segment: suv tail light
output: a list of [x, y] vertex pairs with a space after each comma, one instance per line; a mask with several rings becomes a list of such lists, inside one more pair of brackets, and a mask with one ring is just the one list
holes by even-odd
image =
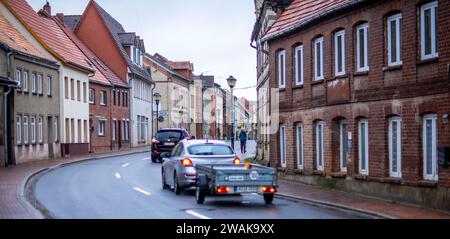
[[241, 164], [241, 159], [239, 158], [235, 158], [233, 162], [233, 164], [237, 165], [240, 164]]
[[186, 167], [193, 166], [193, 164], [191, 160], [192, 159], [186, 158], [181, 160], [180, 159], [181, 164]]

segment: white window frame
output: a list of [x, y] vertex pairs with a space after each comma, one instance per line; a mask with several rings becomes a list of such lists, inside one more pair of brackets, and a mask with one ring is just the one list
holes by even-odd
[[[298, 85], [303, 85], [304, 79], [304, 60], [303, 45], [298, 45], [300, 46], [295, 47], [295, 85], [300, 86]], [[302, 69], [299, 69], [299, 62], [300, 64], [300, 68]]]
[[[324, 122], [320, 121], [321, 122], [317, 122], [315, 127], [316, 129], [316, 141], [315, 139], [316, 145], [316, 169], [319, 171], [324, 171], [324, 137], [323, 139], [324, 133]], [[320, 139], [320, 144], [319, 141], [319, 137]], [[320, 127], [320, 131], [319, 133], [319, 129]]]
[[30, 119], [30, 126], [31, 132], [30, 136], [31, 140], [31, 143], [34, 144], [36, 143], [36, 118], [35, 116], [31, 116]]
[[304, 168], [304, 144], [303, 129], [303, 125], [301, 124], [296, 124], [296, 153], [297, 165], [299, 170], [303, 170]]
[[47, 96], [51, 96], [52, 94], [52, 78], [51, 76], [47, 76], [46, 90]]
[[[388, 66], [393, 66], [402, 65], [402, 58], [401, 53], [402, 55], [402, 50], [401, 33], [402, 35], [400, 21], [402, 18], [402, 14], [398, 13], [387, 18], [387, 23], [388, 43], [388, 51], [387, 49], [388, 55]], [[392, 35], [391, 28], [392, 30], [391, 25], [394, 22], [396, 25], [396, 55], [398, 59], [392, 59], [392, 54], [391, 49], [392, 51], [391, 39]]]
[[[389, 143], [388, 147], [389, 159], [389, 169], [390, 177], [401, 178], [402, 176], [402, 170], [401, 166], [402, 156], [402, 144], [401, 131], [402, 133], [401, 127], [401, 123], [402, 121], [400, 117], [391, 117], [389, 120], [388, 139], [388, 143]], [[393, 160], [394, 162], [393, 153], [393, 149], [392, 147], [394, 143], [396, 144], [397, 150], [397, 161], [396, 165], [397, 169], [397, 173], [393, 171]], [[393, 141], [393, 123], [397, 123], [397, 142], [394, 142]]]
[[[345, 51], [345, 30], [340, 30], [334, 34], [334, 46], [335, 72], [335, 76], [341, 76], [346, 74], [346, 70]], [[338, 60], [339, 54], [338, 49], [338, 38], [341, 37], [341, 49], [342, 53], [341, 56], [342, 68], [340, 72], [338, 66], [339, 62], [339, 58]]]
[[43, 116], [39, 116], [38, 119], [38, 141], [41, 145], [43, 142]]
[[16, 118], [16, 141], [19, 146], [22, 142], [21, 132], [22, 127], [21, 122], [21, 115], [17, 115]]
[[42, 94], [43, 92], [43, 82], [42, 75], [39, 74], [38, 77], [37, 84], [37, 88], [38, 94]]
[[29, 136], [28, 121], [28, 117], [29, 116], [25, 115], [23, 117], [23, 128], [24, 136], [23, 138], [24, 144], [28, 144], [29, 140]]
[[[437, 34], [436, 30], [437, 12], [438, 5], [438, 1], [435, 1], [425, 4], [420, 7], [420, 13], [421, 43], [421, 59], [424, 60], [430, 59], [438, 57], [438, 51], [436, 43]], [[426, 35], [425, 28], [425, 12], [426, 10], [430, 10], [431, 18], [431, 54], [426, 54], [425, 50], [426, 46], [425, 47], [426, 42], [425, 41], [426, 38], [425, 33]]]
[[[285, 88], [286, 86], [286, 63], [285, 50], [280, 50], [278, 53], [278, 80], [279, 88]], [[283, 64], [281, 64], [281, 59], [283, 59]]]
[[36, 76], [37, 77], [36, 73], [32, 73], [31, 89], [32, 94], [33, 93], [37, 93], [37, 80]]
[[117, 119], [113, 119], [112, 124], [112, 140], [115, 141], [117, 137], [116, 135]]
[[105, 91], [101, 91], [99, 92], [100, 100], [100, 105], [102, 106], [106, 106], [106, 101], [105, 103], [106, 99], [106, 93]]
[[[91, 88], [89, 88], [89, 93], [88, 93], [89, 95], [88, 96], [89, 104], [95, 104], [95, 90]], [[92, 96], [92, 100], [91, 98]]]
[[280, 154], [280, 164], [282, 168], [286, 168], [287, 163], [286, 160], [286, 127], [283, 125], [281, 125], [279, 131]]
[[17, 81], [19, 85], [18, 90], [21, 90], [22, 86], [22, 71], [19, 69], [17, 69], [16, 72], [16, 81]]
[[[122, 136], [121, 138], [123, 142], [125, 139], [125, 119], [120, 120], [122, 121], [119, 120], [119, 124], [122, 124], [121, 131]], [[142, 135], [141, 129], [142, 125], [141, 124], [141, 117], [140, 115], [136, 116], [138, 117], [138, 140], [142, 139], [141, 138], [141, 133]]]
[[58, 142], [58, 119], [56, 116], [54, 119], [54, 142]]
[[129, 140], [129, 124], [130, 120], [128, 119], [126, 120], [125, 131], [125, 140]]
[[[323, 51], [323, 44], [324, 38], [322, 37], [320, 37], [314, 40], [314, 42], [313, 47], [314, 45], [314, 80], [316, 81], [323, 80], [324, 78]], [[317, 47], [318, 43], [320, 46], [320, 56], [317, 55]], [[318, 71], [318, 60], [319, 60], [321, 68], [320, 67], [320, 71]]]
[[[423, 172], [423, 176], [425, 180], [437, 181], [438, 179], [438, 175], [437, 154], [437, 115], [435, 114], [428, 114], [430, 115], [425, 115], [423, 118]], [[426, 137], [426, 124], [427, 120], [431, 120], [432, 122], [432, 134], [431, 151], [433, 156], [434, 156], [431, 161], [432, 165], [431, 166], [432, 173], [428, 174], [426, 170], [427, 170], [427, 150], [426, 150], [429, 145], [427, 144]]]
[[25, 92], [29, 92], [29, 76], [27, 71], [23, 71], [23, 91]]
[[[369, 139], [368, 128], [369, 124], [367, 119], [360, 119], [358, 123], [358, 136], [359, 140], [358, 144], [359, 158], [359, 174], [364, 175], [368, 175], [369, 173], [369, 142], [368, 144]], [[361, 131], [362, 124], [365, 124], [365, 131], [362, 135], [362, 129]], [[364, 148], [366, 157], [363, 159], [362, 156], [362, 151], [364, 146]], [[364, 159], [366, 167], [367, 168], [363, 169], [362, 168], [362, 162]], [[365, 136], [365, 143], [363, 146], [362, 143], [362, 137]]]
[[[359, 25], [356, 27], [356, 39], [357, 63], [356, 61], [357, 67], [357, 72], [364, 72], [369, 71], [370, 67], [369, 68], [368, 55], [368, 31], [369, 25], [368, 23], [364, 23]], [[361, 67], [361, 60], [360, 56], [361, 54], [360, 49], [360, 45], [362, 40], [363, 40], [364, 47], [364, 61], [365, 65]], [[360, 31], [363, 30], [364, 32], [364, 39], [362, 39], [361, 40]]]
[[98, 136], [105, 136], [106, 120], [103, 119], [99, 119], [98, 122]]
[[[340, 154], [340, 168], [341, 172], [347, 172], [347, 164], [344, 164], [344, 158], [346, 159], [346, 163], [348, 163], [348, 153], [347, 155], [348, 149], [348, 143], [347, 139], [348, 125], [346, 120], [341, 120], [339, 123], [339, 128]], [[346, 126], [345, 131], [344, 133], [344, 125]]]

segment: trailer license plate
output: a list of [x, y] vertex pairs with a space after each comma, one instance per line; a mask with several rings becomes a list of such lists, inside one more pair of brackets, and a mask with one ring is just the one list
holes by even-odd
[[252, 186], [237, 186], [235, 191], [239, 193], [254, 193], [258, 192], [258, 187]]
[[229, 181], [244, 181], [244, 176], [240, 175], [232, 175], [234, 176], [229, 176]]

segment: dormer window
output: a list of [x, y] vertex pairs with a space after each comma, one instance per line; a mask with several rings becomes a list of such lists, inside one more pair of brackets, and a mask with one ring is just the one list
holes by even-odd
[[136, 48], [138, 47], [132, 46], [131, 53], [132, 51], [132, 59], [135, 64], [140, 65], [141, 65], [141, 53], [140, 49]]

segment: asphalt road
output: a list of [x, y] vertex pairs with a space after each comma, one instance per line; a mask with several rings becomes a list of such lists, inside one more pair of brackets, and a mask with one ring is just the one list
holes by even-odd
[[195, 200], [194, 191], [190, 190], [177, 196], [170, 190], [162, 190], [161, 183], [161, 164], [151, 164], [149, 153], [131, 155], [85, 162], [56, 169], [40, 177], [36, 183], [33, 194], [48, 211], [53, 218], [80, 219], [209, 219], [299, 219], [308, 218], [320, 219], [359, 218], [354, 214], [349, 214], [336, 210], [312, 205], [297, 201], [275, 198], [272, 205], [265, 205], [262, 196], [256, 195], [226, 196], [207, 196], [204, 205], [198, 205]]

